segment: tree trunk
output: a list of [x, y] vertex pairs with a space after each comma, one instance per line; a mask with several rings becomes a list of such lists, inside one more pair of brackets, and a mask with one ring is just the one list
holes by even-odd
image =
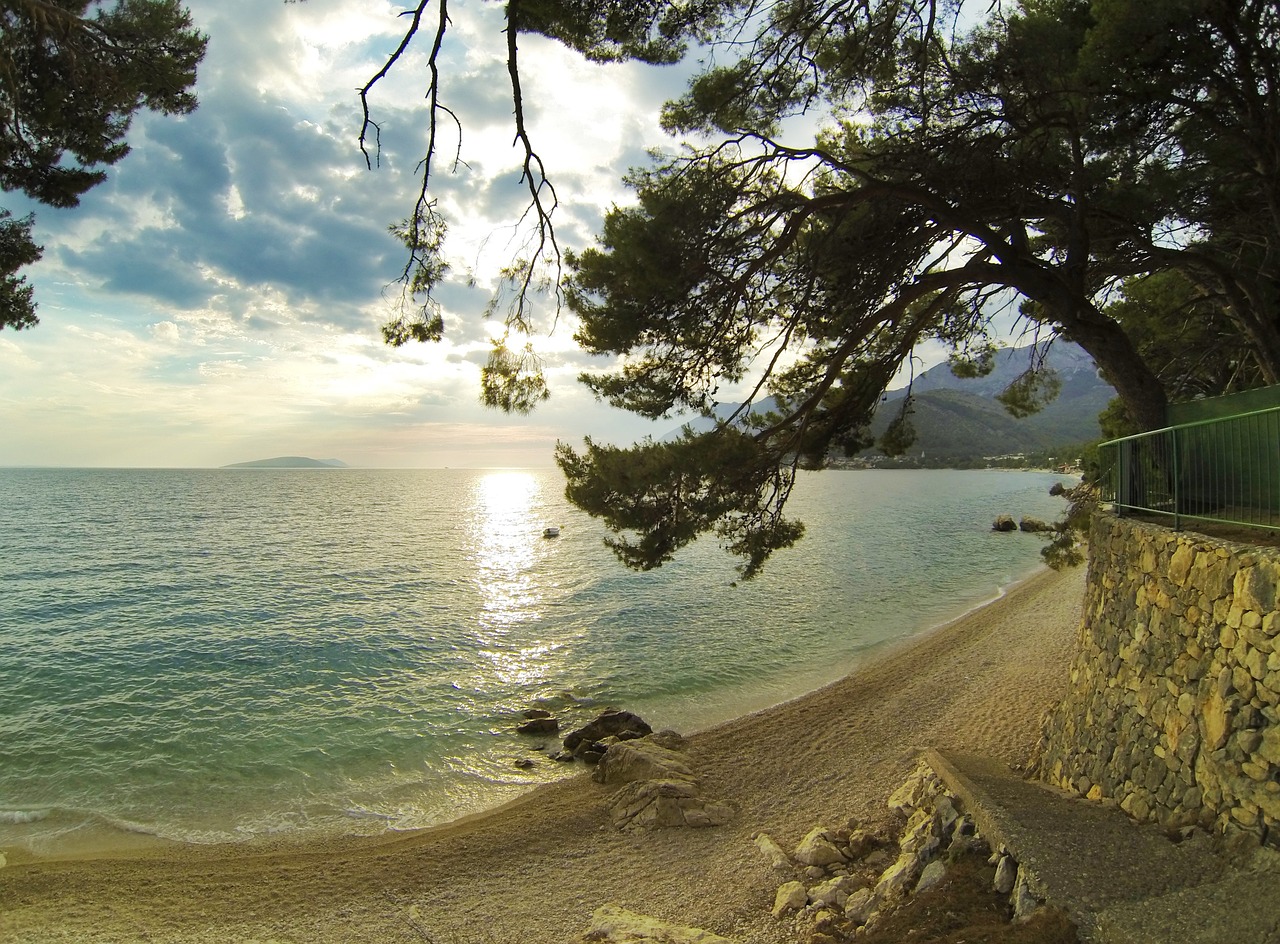
[[1167, 426], [1167, 395], [1163, 385], [1138, 353], [1128, 335], [1113, 321], [1095, 310], [1085, 317], [1061, 319], [1062, 333], [1089, 353], [1107, 381], [1115, 388], [1130, 416], [1142, 432]]

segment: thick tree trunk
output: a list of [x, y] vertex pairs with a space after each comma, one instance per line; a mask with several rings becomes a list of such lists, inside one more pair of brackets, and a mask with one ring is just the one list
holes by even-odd
[[1065, 336], [1081, 346], [1093, 359], [1105, 378], [1116, 390], [1131, 417], [1142, 432], [1167, 426], [1167, 395], [1163, 385], [1138, 353], [1128, 335], [1113, 321], [1093, 310], [1084, 317], [1062, 319], [1061, 327]]

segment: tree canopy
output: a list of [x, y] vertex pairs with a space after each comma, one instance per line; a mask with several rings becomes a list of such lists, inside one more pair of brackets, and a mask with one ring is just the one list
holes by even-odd
[[[76, 207], [81, 196], [106, 178], [106, 168], [121, 160], [130, 150], [125, 139], [134, 114], [142, 108], [165, 114], [189, 113], [197, 104], [191, 89], [207, 43], [177, 0], [117, 0], [112, 4], [87, 0], [14, 0], [0, 8], [0, 187], [7, 193], [19, 192], [44, 205], [61, 208]], [[32, 239], [33, 215], [15, 219], [9, 210], [0, 207], [0, 327], [25, 328], [37, 323], [32, 288], [18, 271], [40, 258], [42, 250]]]
[[[709, 0], [700, 4], [509, 0], [506, 31], [517, 127], [538, 241], [510, 273], [518, 288], [510, 324], [525, 326], [525, 301], [538, 261], [561, 261], [552, 226], [555, 194], [521, 118], [516, 39], [521, 30], [540, 32], [596, 58], [669, 59], [692, 41], [719, 53], [663, 113], [665, 127], [686, 142], [678, 153], [628, 175], [637, 203], [610, 211], [596, 245], [564, 255], [570, 270], [557, 285], [580, 324], [576, 337], [585, 350], [617, 359], [615, 370], [581, 377], [600, 398], [648, 417], [712, 412], [723, 384], [754, 384], [748, 404], [712, 432], [621, 448], [593, 443], [556, 450], [571, 499], [615, 530], [614, 549], [632, 567], [656, 567], [700, 534], [715, 532], [752, 575], [774, 550], [793, 543], [803, 529], [782, 514], [797, 468], [821, 466], [833, 449], [858, 450], [883, 389], [921, 341], [943, 340], [970, 371], [984, 369], [993, 313], [1013, 300], [1034, 331], [1075, 341], [1093, 357], [1138, 429], [1162, 426], [1169, 396], [1219, 381], [1228, 360], [1233, 378], [1280, 383], [1280, 11], [1268, 0], [1030, 0], [965, 5], [963, 0]], [[390, 329], [388, 339], [439, 337], [441, 323], [429, 313], [443, 227], [430, 200], [430, 150], [417, 207], [403, 229], [410, 255], [405, 278], [427, 300], [419, 315]], [[529, 362], [511, 357], [485, 381], [488, 399], [506, 408], [529, 409], [545, 392]], [[1034, 363], [1003, 397], [1012, 411], [1034, 409], [1056, 390], [1053, 377]], [[1168, 356], [1182, 341], [1167, 325], [1179, 319], [1194, 329], [1180, 337], [1232, 352], [1212, 369]], [[821, 122], [816, 139], [799, 143], [784, 135], [785, 120], [801, 113]], [[885, 445], [909, 441], [909, 413], [904, 411]], [[440, 2], [437, 48], [448, 18]], [[1176, 313], [1157, 295], [1177, 294]], [[751, 412], [770, 397], [771, 411]]]

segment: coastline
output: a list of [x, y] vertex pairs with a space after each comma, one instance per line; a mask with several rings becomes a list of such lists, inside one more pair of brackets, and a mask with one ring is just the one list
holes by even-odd
[[730, 826], [709, 829], [619, 832], [607, 820], [608, 789], [582, 775], [537, 788], [500, 807], [419, 832], [349, 841], [323, 841], [275, 848], [157, 846], [128, 855], [9, 863], [0, 873], [0, 929], [32, 941], [205, 941], [216, 935], [232, 940], [294, 942], [432, 941], [563, 942], [584, 929], [594, 908], [609, 903], [761, 944], [786, 938], [768, 913], [776, 883], [750, 837], [762, 829], [791, 846], [817, 823], [840, 825], [852, 816], [870, 825], [888, 821], [883, 799], [906, 777], [919, 750], [938, 744], [1021, 764], [1036, 740], [1042, 712], [1063, 694], [1080, 615], [1084, 571], [1066, 572], [1040, 571], [991, 601], [936, 627], [881, 646], [848, 676], [813, 692], [709, 728], [689, 737], [689, 756], [707, 795], [729, 802], [738, 812]]

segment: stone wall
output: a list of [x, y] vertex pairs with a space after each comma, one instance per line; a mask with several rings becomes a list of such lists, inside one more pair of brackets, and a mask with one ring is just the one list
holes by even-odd
[[1042, 779], [1092, 798], [1114, 800], [1133, 817], [1173, 826], [1199, 825], [1223, 834], [1245, 831], [1270, 844], [1280, 846], [1280, 615], [1277, 611], [1277, 585], [1280, 581], [1280, 549], [1232, 543], [1099, 513], [1091, 530], [1089, 572], [1079, 648], [1071, 668], [1071, 692], [1046, 720], [1037, 760]]

